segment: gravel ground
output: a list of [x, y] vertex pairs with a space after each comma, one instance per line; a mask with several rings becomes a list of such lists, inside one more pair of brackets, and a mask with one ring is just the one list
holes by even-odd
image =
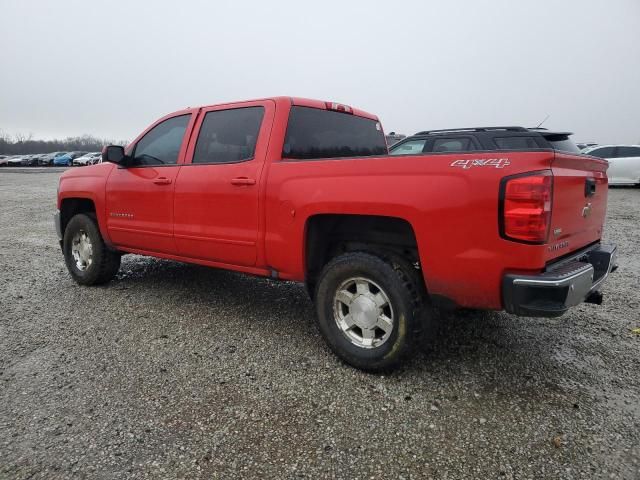
[[327, 350], [313, 322], [313, 309], [301, 285], [254, 278], [234, 273], [135, 256], [125, 256], [119, 277], [107, 287], [85, 288], [71, 282], [56, 242], [52, 219], [59, 170], [0, 170], [0, 394], [0, 478], [234, 478], [606, 478], [640, 478], [640, 337], [630, 331], [640, 326], [638, 292], [640, 288], [640, 189], [611, 189], [607, 238], [618, 243], [620, 270], [608, 280], [604, 306], [582, 305], [560, 319], [519, 318], [500, 313], [459, 312], [445, 315], [439, 340], [431, 350], [420, 353], [401, 370], [389, 376], [369, 375], [343, 365]]

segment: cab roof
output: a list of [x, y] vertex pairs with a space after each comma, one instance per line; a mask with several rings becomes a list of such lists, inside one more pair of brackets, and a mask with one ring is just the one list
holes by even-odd
[[256, 99], [222, 103], [203, 106], [199, 108], [206, 108], [216, 106], [225, 106], [240, 105], [246, 103], [261, 101], [272, 101], [277, 104], [286, 105], [292, 105], [327, 110], [331, 110], [330, 105], [338, 105], [348, 107], [354, 115], [377, 121], [379, 120], [377, 116], [365, 111], [352, 107], [349, 105], [331, 101], [325, 101], [300, 97], [284, 96], [275, 96]]

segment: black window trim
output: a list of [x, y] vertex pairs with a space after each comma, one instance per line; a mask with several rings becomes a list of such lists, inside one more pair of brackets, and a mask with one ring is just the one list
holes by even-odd
[[201, 129], [207, 114], [215, 112], [253, 108], [262, 108], [263, 112], [262, 118], [258, 129], [258, 133], [256, 137], [256, 143], [255, 147], [257, 147], [260, 135], [260, 131], [264, 123], [265, 117], [267, 113], [265, 106], [261, 104], [258, 105], [251, 105], [228, 108], [215, 108], [201, 112], [202, 117], [202, 121], [197, 132], [192, 132], [195, 137], [195, 141], [193, 151], [190, 158], [185, 157], [185, 161], [182, 166], [230, 165], [235, 164], [246, 163], [255, 160], [255, 152], [256, 148], [254, 148], [254, 153], [250, 158], [235, 161], [225, 162], [200, 162], [194, 163], [193, 160], [194, 155]]

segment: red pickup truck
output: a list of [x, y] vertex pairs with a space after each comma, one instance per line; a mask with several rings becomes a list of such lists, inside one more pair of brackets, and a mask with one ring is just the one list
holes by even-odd
[[278, 279], [304, 281], [316, 305], [319, 329], [334, 352], [354, 367], [375, 371], [396, 366], [416, 344], [434, 313], [432, 306], [495, 309], [526, 316], [557, 316], [583, 301], [601, 303], [600, 286], [615, 267], [616, 246], [600, 244], [607, 201], [606, 160], [536, 146], [526, 149], [389, 155], [378, 117], [342, 104], [289, 97], [280, 97], [181, 110], [159, 119], [126, 148], [111, 145], [103, 151], [103, 164], [66, 171], [60, 178], [55, 223], [68, 270], [75, 281], [84, 286], [108, 282], [117, 274], [122, 254], [133, 253], [228, 269]]

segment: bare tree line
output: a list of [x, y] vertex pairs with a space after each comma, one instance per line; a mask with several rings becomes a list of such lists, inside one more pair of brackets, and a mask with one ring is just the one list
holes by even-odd
[[101, 151], [102, 147], [106, 145], [113, 144], [126, 145], [128, 141], [122, 141], [116, 142], [110, 139], [101, 139], [88, 134], [74, 137], [68, 137], [63, 139], [43, 140], [34, 139], [32, 134], [27, 135], [21, 134], [10, 135], [0, 131], [0, 154], [10, 155], [31, 154], [48, 153], [60, 151]]

